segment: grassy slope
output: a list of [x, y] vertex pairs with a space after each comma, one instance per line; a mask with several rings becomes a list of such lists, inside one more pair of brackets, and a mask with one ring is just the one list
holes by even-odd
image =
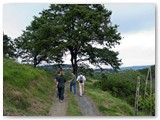
[[86, 83], [85, 89], [87, 94], [88, 95], [92, 98], [95, 103], [96, 103], [99, 110], [103, 117], [104, 116], [130, 116], [134, 115], [134, 110], [130, 105], [123, 101], [119, 99], [114, 97], [110, 94], [92, 86], [92, 85], [91, 81], [90, 83]]
[[[3, 74], [3, 91], [4, 99], [3, 97], [4, 103], [3, 101], [4, 110], [3, 108], [4, 115], [47, 115], [49, 110], [52, 103], [52, 97], [54, 90], [53, 86], [53, 82], [46, 73], [45, 71], [37, 69], [35, 69], [29, 66], [19, 64], [7, 59], [4, 59]], [[123, 101], [119, 99], [114, 97], [107, 92], [105, 92], [97, 88], [93, 88], [91, 81], [90, 83], [85, 84], [86, 92], [95, 102], [102, 115], [107, 116], [129, 116], [133, 115], [133, 108]], [[67, 115], [70, 116], [78, 116], [82, 115], [78, 106], [77, 100], [74, 94], [70, 93], [68, 88], [67, 90], [68, 94], [68, 102]]]
[[8, 116], [9, 115], [15, 115], [13, 116], [22, 115], [35, 115], [33, 116], [42, 115], [47, 115], [49, 110], [52, 103], [52, 98], [54, 90], [53, 86], [53, 81], [49, 77], [45, 71], [37, 69], [35, 69], [31, 66], [23, 65], [13, 62], [12, 60], [4, 59], [3, 62], [3, 110], [3, 114]]

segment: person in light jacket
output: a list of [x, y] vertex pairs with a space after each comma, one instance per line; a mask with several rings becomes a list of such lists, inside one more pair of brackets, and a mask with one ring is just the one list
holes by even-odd
[[84, 73], [79, 73], [81, 74], [77, 77], [77, 81], [79, 82], [79, 91], [81, 97], [84, 93], [84, 82], [86, 81], [86, 77], [82, 74]]

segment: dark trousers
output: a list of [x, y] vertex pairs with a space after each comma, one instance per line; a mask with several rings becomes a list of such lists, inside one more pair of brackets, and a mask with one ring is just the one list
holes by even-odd
[[72, 92], [72, 86], [74, 90], [74, 94], [76, 94], [76, 83], [72, 83], [71, 81], [70, 86], [70, 92]]
[[59, 85], [58, 87], [58, 91], [59, 99], [62, 100], [64, 99], [64, 90], [65, 86], [63, 85]]

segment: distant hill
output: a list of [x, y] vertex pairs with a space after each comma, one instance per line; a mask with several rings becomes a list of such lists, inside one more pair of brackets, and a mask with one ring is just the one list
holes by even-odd
[[138, 70], [148, 68], [153, 65], [143, 65], [141, 66], [134, 66], [122, 67], [119, 69], [123, 70], [121, 71], [130, 69], [134, 70]]
[[[54, 69], [60, 68], [61, 67], [63, 69], [72, 69], [72, 65], [70, 64], [59, 64], [61, 65], [57, 64], [53, 64], [55, 65], [50, 65], [38, 66], [41, 68], [49, 70]], [[120, 71], [131, 70], [139, 70], [143, 69], [148, 68], [151, 66], [154, 66], [152, 65], [143, 65], [139, 66], [132, 66], [124, 67], [120, 67]], [[103, 72], [108, 72], [112, 73], [115, 71], [111, 68], [105, 68], [104, 67]], [[99, 69], [93, 69], [95, 73], [98, 73], [102, 71]]]
[[[149, 68], [150, 66], [154, 66], [152, 65], [144, 65], [140, 66], [132, 66], [124, 67], [120, 67], [120, 71], [131, 70], [135, 70], [135, 71]], [[114, 70], [111, 68], [106, 68], [102, 70], [104, 71], [102, 72], [107, 72], [114, 73]], [[94, 69], [95, 74], [96, 73], [101, 72], [101, 70], [99, 69]]]

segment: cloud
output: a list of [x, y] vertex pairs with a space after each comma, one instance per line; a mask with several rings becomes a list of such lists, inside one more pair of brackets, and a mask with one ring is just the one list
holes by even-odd
[[155, 64], [155, 30], [153, 29], [151, 30], [138, 32], [122, 34], [124, 37], [125, 38], [121, 40], [121, 44], [115, 48], [114, 49], [114, 50], [119, 52], [119, 58], [121, 58], [123, 63], [124, 63], [123, 66], [143, 65], [148, 65]]
[[155, 4], [151, 3], [128, 3], [124, 4], [120, 3], [122, 4], [106, 4], [105, 7], [110, 10], [112, 11], [111, 20], [113, 24], [115, 24], [119, 25], [119, 29], [118, 30], [123, 33], [126, 32], [135, 32], [150, 29], [154, 29], [155, 27]]
[[8, 35], [9, 36], [14, 39], [15, 38], [21, 35], [22, 34], [22, 30], [25, 30], [26, 27], [30, 25], [31, 21], [33, 20], [33, 16], [38, 16], [39, 12], [40, 12], [45, 9], [49, 8], [49, 4], [47, 3], [11, 3], [9, 4], [4, 4], [3, 7], [3, 29], [4, 33]]
[[22, 27], [23, 25], [20, 19], [21, 18], [18, 18], [14, 13], [13, 15], [14, 11], [10, 11], [12, 10], [6, 8], [6, 7], [5, 5], [3, 12], [3, 29], [4, 33], [11, 37], [12, 38], [14, 38], [21, 35], [23, 27]]

